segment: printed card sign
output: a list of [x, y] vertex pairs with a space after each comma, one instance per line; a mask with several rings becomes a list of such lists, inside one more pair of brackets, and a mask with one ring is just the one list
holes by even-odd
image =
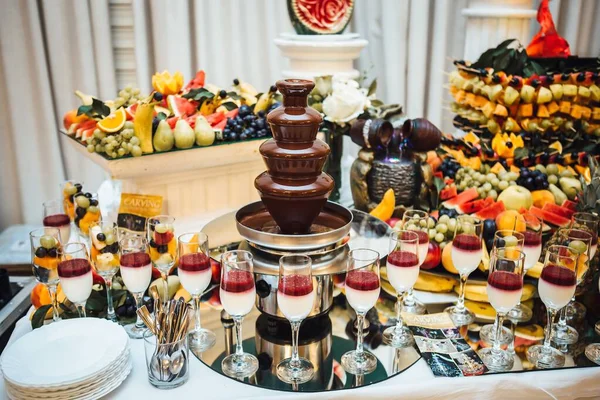
[[481, 375], [488, 371], [478, 355], [461, 336], [459, 329], [455, 327], [448, 314], [443, 313], [424, 315], [418, 315], [403, 313], [403, 319], [412, 332], [419, 351], [428, 364], [435, 376], [451, 377]]

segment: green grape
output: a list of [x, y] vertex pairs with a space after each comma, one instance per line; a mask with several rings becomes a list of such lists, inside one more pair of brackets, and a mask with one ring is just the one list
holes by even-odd
[[96, 137], [98, 137], [99, 138], [101, 133], [104, 133], [99, 129], [95, 129], [93, 132], [93, 136]]
[[548, 175], [548, 183], [551, 184], [557, 184], [558, 180], [558, 176], [554, 175]]
[[119, 148], [118, 151], [118, 155], [120, 156], [124, 156], [126, 154], [126, 150], [122, 148]]
[[130, 141], [128, 144], [127, 142], [127, 149], [125, 149], [129, 151], [127, 152], [131, 152], [134, 146]]
[[423, 219], [419, 220], [419, 223], [420, 227], [426, 227], [427, 225], [427, 220]]
[[445, 223], [441, 223], [436, 226], [437, 233], [438, 232], [444, 234], [448, 231], [448, 227]]
[[501, 180], [498, 185], [498, 189], [501, 191], [505, 190], [509, 185], [509, 183], [505, 180]]
[[117, 152], [113, 151], [110, 156], [113, 158], [117, 158], [118, 155]]
[[450, 219], [448, 215], [445, 214], [441, 216], [440, 217], [438, 221], [438, 223], [447, 223], [449, 220]]
[[124, 88], [123, 90], [128, 91], [126, 92], [131, 92], [133, 89], [133, 85], [131, 84], [127, 84]]
[[486, 181], [492, 183], [490, 182], [494, 179], [498, 179], [497, 178], [496, 174], [492, 173], [488, 173], [486, 176]]
[[114, 103], [119, 105], [119, 106], [124, 104], [125, 103], [125, 99], [122, 97], [121, 96], [117, 97], [114, 101]]
[[94, 153], [95, 149], [95, 146], [93, 144], [89, 144], [88, 146], [87, 144], [87, 149], [89, 153]]
[[487, 192], [491, 190], [492, 188], [492, 187], [491, 183], [487, 182], [482, 185], [483, 190]]
[[456, 228], [457, 219], [451, 218], [448, 222], [448, 229], [450, 234], [453, 234]]
[[126, 121], [124, 125], [124, 129], [133, 129], [134, 127], [134, 123], [131, 121]]
[[139, 138], [137, 136], [133, 136], [130, 140], [130, 143], [134, 145], [135, 146], [140, 144]]
[[434, 238], [437, 243], [439, 243], [443, 242], [445, 238], [444, 234], [440, 233], [437, 233]]
[[136, 88], [132, 90], [132, 94], [135, 96], [138, 96], [140, 93], [140, 89], [138, 88]]
[[95, 151], [98, 153], [102, 153], [104, 151], [104, 147], [100, 144], [97, 144], [95, 147]]
[[498, 187], [500, 180], [497, 178], [495, 178], [490, 182], [493, 187]]
[[429, 229], [428, 232], [428, 236], [430, 240], [433, 240], [435, 237], [437, 233], [438, 232], [434, 229]]
[[47, 235], [43, 235], [40, 239], [40, 245], [46, 249], [51, 249], [57, 246], [57, 241], [53, 236]]
[[428, 220], [427, 227], [430, 229], [435, 228], [435, 221], [431, 216]]
[[498, 196], [498, 194], [496, 190], [490, 190], [487, 195], [494, 200], [496, 200]]
[[135, 157], [143, 156], [142, 155], [142, 151], [141, 149], [138, 145], [134, 145], [131, 151], [131, 154]]

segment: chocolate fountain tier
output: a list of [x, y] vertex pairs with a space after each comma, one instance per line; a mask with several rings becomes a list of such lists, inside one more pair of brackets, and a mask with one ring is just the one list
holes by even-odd
[[329, 246], [336, 250], [345, 240], [350, 230], [354, 215], [347, 208], [335, 203], [327, 202], [316, 217], [307, 234], [288, 234], [282, 233], [280, 228], [262, 202], [258, 201], [247, 205], [238, 210], [235, 215], [236, 227], [239, 234], [250, 242], [263, 248], [291, 252], [297, 251], [308, 252], [315, 250], [323, 250]]
[[321, 140], [316, 139], [309, 148], [305, 143], [289, 143], [277, 142], [272, 139], [270, 139], [261, 145], [259, 150], [263, 157], [264, 161], [267, 166], [267, 172], [274, 176], [281, 177], [298, 178], [315, 177], [320, 175], [328, 156], [330, 152], [329, 146]]
[[264, 172], [255, 179], [255, 186], [259, 192], [262, 200], [271, 215], [283, 232], [291, 234], [305, 234], [310, 232], [310, 228], [314, 220], [318, 216], [334, 186], [333, 178], [326, 173], [322, 173], [318, 176], [305, 179], [299, 179], [277, 178]]

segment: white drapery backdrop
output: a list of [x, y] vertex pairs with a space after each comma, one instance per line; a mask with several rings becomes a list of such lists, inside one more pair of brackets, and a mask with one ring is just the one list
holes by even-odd
[[[0, 18], [0, 94], [5, 101], [0, 109], [0, 118], [4, 122], [0, 131], [0, 157], [3, 169], [0, 175], [0, 230], [13, 223], [39, 223], [42, 213], [41, 202], [59, 196], [58, 185], [64, 179], [80, 179], [93, 191], [107, 176], [101, 169], [70, 149], [57, 133], [64, 112], [80, 104], [72, 92], [76, 89], [107, 99], [115, 97], [118, 86], [128, 82], [136, 83], [145, 91], [150, 90], [150, 76], [156, 70], [180, 70], [187, 79], [200, 67], [207, 71], [207, 82], [228, 86], [234, 77], [252, 82], [260, 91], [277, 80], [286, 63], [271, 40], [281, 32], [292, 32], [284, 0], [14, 0], [4, 6]], [[402, 103], [409, 117], [425, 116], [438, 125], [448, 128], [450, 116], [445, 110], [444, 70], [450, 70], [452, 57], [462, 57], [464, 53], [466, 18], [460, 12], [476, 0], [358, 0], [349, 30], [359, 33], [370, 42], [356, 66], [371, 79], [377, 77], [379, 81], [378, 96], [385, 101]], [[559, 30], [569, 41], [574, 54], [597, 57], [600, 53], [600, 24], [595, 23], [600, 15], [600, 2], [595, 0], [552, 0], [551, 5]], [[531, 8], [536, 8], [540, 0], [531, 0]], [[528, 0], [506, 0], [499, 3], [523, 2]], [[537, 31], [537, 24], [532, 20], [532, 33]]]

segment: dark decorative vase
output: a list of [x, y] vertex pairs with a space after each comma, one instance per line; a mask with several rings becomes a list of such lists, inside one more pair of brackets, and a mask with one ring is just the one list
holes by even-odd
[[288, 11], [292, 25], [298, 34], [303, 35], [314, 35], [341, 34], [347, 26], [351, 18], [354, 7], [354, 0], [287, 0]]
[[307, 96], [315, 85], [311, 80], [287, 79], [277, 82], [277, 87], [284, 97], [282, 105], [268, 114], [267, 119], [274, 137], [262, 144], [259, 150], [268, 169], [255, 179], [255, 185], [265, 206], [283, 233], [288, 234], [305, 234], [310, 232], [311, 225], [322, 209], [334, 187], [334, 179], [322, 171], [330, 151], [328, 144], [316, 138], [322, 119], [321, 114], [307, 105]]

